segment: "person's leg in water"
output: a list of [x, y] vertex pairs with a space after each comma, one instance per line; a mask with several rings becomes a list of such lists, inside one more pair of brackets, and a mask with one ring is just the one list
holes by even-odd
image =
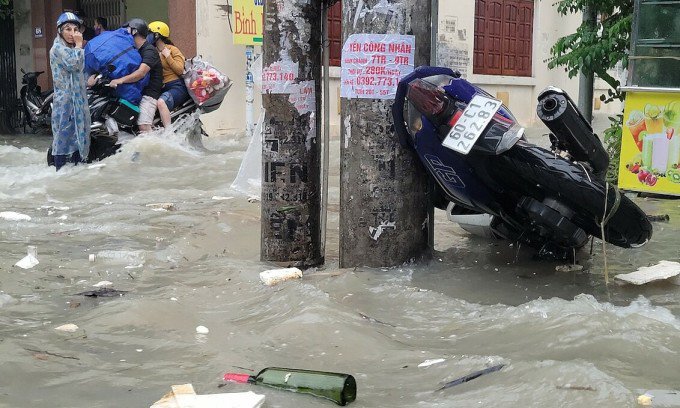
[[53, 155], [54, 165], [56, 169], [56, 171], [58, 171], [68, 162], [69, 156], [70, 155]]
[[67, 164], [72, 164], [77, 165], [83, 162], [82, 158], [79, 152], [77, 151], [69, 155], [53, 155], [54, 160], [54, 164], [57, 171]]
[[144, 95], [142, 99], [139, 106], [140, 110], [140, 114], [138, 120], [138, 125], [139, 131], [143, 133], [152, 131], [152, 127], [153, 121], [157, 107], [157, 100], [149, 96]]
[[158, 100], [158, 109], [163, 125], [166, 129], [166, 130], [170, 128], [172, 120], [171, 117], [171, 111], [177, 107], [182, 105], [190, 98], [183, 80], [177, 79], [164, 85], [163, 92]]
[[158, 111], [163, 125], [166, 130], [171, 126], [171, 115], [170, 110], [165, 100], [165, 93], [158, 100]]

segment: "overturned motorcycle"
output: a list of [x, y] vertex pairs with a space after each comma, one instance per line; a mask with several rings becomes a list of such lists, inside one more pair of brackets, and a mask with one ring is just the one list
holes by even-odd
[[447, 211], [449, 219], [461, 221], [467, 216], [477, 217], [477, 232], [488, 231], [491, 235], [526, 244], [536, 249], [539, 256], [560, 259], [573, 258], [575, 249], [583, 247], [591, 235], [623, 248], [642, 246], [652, 237], [652, 226], [643, 211], [604, 179], [609, 162], [607, 153], [599, 140], [567, 94], [558, 88], [549, 87], [540, 94], [537, 113], [550, 130], [551, 150], [530, 144], [524, 137], [524, 130], [505, 106], [480, 88], [461, 78], [459, 73], [446, 68], [420, 67], [400, 81], [393, 109], [396, 131], [403, 145], [414, 149], [428, 173], [435, 181], [434, 203], [436, 207]]

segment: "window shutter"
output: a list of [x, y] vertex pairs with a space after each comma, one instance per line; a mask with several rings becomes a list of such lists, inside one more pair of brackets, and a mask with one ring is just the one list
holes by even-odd
[[475, 19], [475, 35], [473, 72], [477, 74], [523, 76], [531, 76], [533, 21], [533, 0], [476, 0]]
[[339, 1], [330, 7], [328, 14], [329, 42], [330, 66], [341, 66], [342, 40], [342, 2]]

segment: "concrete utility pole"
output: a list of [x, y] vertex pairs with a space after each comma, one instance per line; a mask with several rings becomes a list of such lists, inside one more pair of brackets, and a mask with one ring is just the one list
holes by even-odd
[[[578, 105], [579, 109], [590, 124], [592, 121], [593, 104], [594, 90], [594, 73], [591, 72], [586, 74], [582, 70], [579, 76], [579, 94]], [[588, 24], [594, 32], [597, 28], [597, 15], [592, 6], [585, 6], [583, 13], [583, 23]]]
[[263, 45], [263, 106], [265, 110], [263, 130], [263, 164], [261, 216], [261, 259], [282, 265], [307, 267], [324, 263], [321, 248], [320, 205], [320, 152], [319, 145], [321, 126], [321, 35], [321, 2], [305, 0], [268, 0], [265, 5], [265, 29]]
[[[427, 193], [427, 177], [414, 152], [401, 146], [395, 134], [391, 112], [392, 100], [342, 98], [340, 222], [340, 267], [364, 266], [379, 267], [396, 266], [423, 255], [427, 250], [429, 221], [428, 216], [429, 199]], [[415, 66], [430, 64], [431, 40], [431, 1], [413, 0], [343, 0], [343, 43], [353, 34], [407, 34], [415, 36]]]

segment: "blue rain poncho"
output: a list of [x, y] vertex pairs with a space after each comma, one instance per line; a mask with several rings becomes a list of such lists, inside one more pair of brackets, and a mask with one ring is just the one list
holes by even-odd
[[88, 103], [84, 73], [84, 50], [79, 48], [72, 48], [58, 35], [50, 51], [50, 63], [53, 77], [54, 91], [51, 122], [53, 136], [52, 155], [70, 155], [78, 150], [84, 162], [87, 158], [90, 146], [90, 113]]

